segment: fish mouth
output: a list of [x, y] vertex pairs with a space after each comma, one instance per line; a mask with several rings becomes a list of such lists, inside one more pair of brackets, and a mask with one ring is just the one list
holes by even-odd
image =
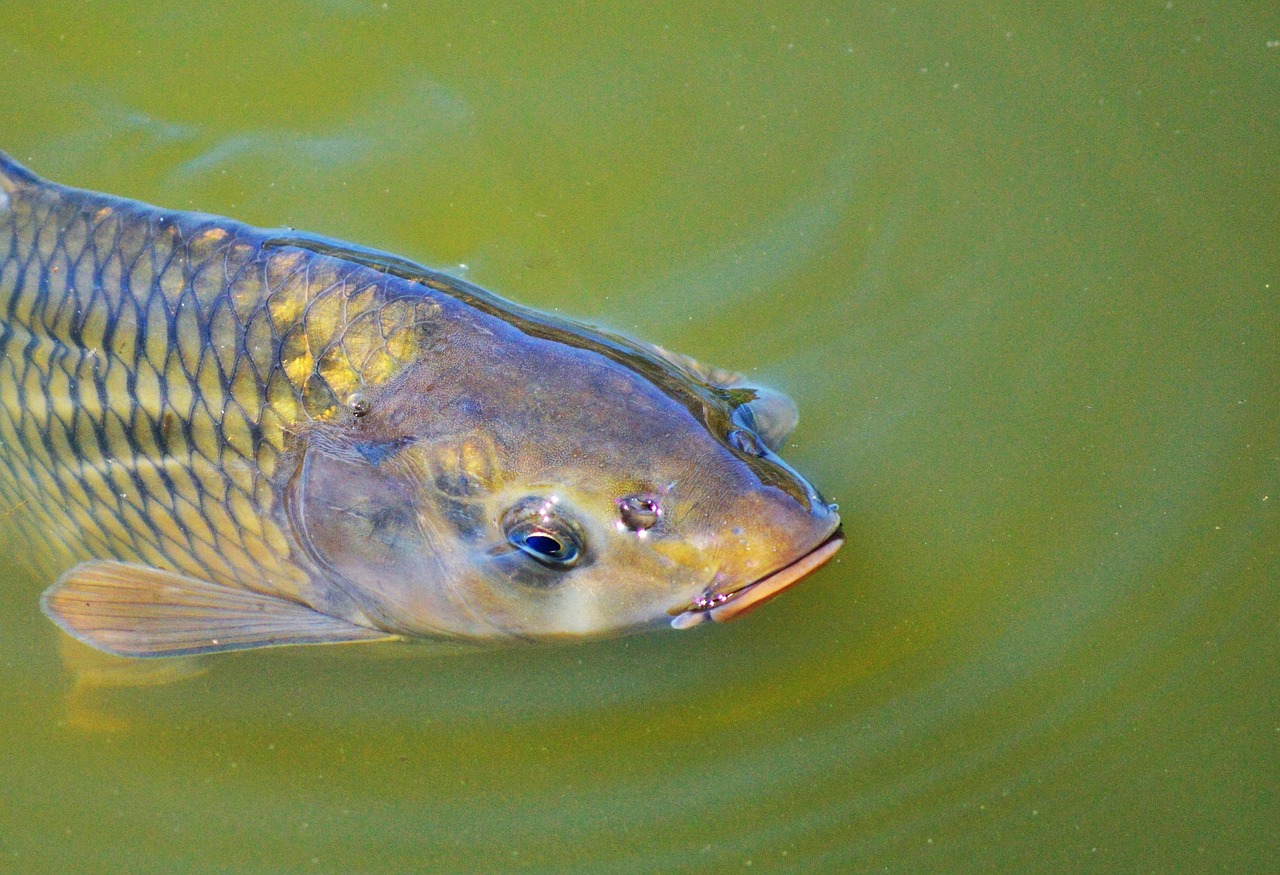
[[674, 628], [683, 629], [699, 624], [708, 619], [717, 622], [727, 622], [744, 615], [809, 575], [830, 560], [844, 544], [843, 533], [839, 530], [811, 551], [793, 562], [755, 581], [729, 593], [718, 592], [701, 597], [687, 607], [675, 610], [671, 623]]

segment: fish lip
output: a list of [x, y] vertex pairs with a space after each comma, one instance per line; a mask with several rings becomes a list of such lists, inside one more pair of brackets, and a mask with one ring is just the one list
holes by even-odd
[[708, 619], [718, 622], [726, 622], [746, 614], [814, 572], [832, 558], [845, 543], [842, 530], [838, 529], [812, 550], [799, 558], [759, 579], [730, 592], [718, 592], [705, 596], [687, 607], [673, 611], [672, 626], [682, 630]]

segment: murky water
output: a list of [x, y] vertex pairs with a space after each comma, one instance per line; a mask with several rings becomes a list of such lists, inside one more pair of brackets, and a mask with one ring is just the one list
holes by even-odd
[[569, 647], [436, 655], [396, 647], [278, 651], [220, 657], [203, 676], [166, 686], [98, 691], [90, 703], [108, 730], [72, 725], [56, 638], [35, 604], [44, 583], [1, 570], [0, 871], [43, 873], [798, 870], [920, 872], [1269, 872], [1280, 853], [1280, 221], [1280, 10], [1266, 4], [1161, 2], [1062, 14], [993, 2], [928, 12], [882, 4], [542, 4], [534, 12], [499, 3], [243, 3], [9, 7], [0, 30], [0, 146], [49, 178], [160, 203], [327, 233], [449, 267], [513, 299], [586, 317], [770, 381], [798, 399], [803, 419], [787, 456], [841, 505], [850, 542], [837, 563], [765, 609], [734, 625]]

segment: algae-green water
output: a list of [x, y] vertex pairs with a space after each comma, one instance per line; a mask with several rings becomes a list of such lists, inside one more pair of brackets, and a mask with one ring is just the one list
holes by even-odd
[[794, 871], [933, 873], [1274, 873], [1280, 842], [1280, 10], [1266, 3], [976, 4], [231, 2], [7, 4], [0, 19], [0, 147], [44, 176], [77, 186], [353, 240], [457, 271], [510, 299], [583, 317], [752, 376], [795, 397], [802, 421], [785, 455], [840, 505], [849, 544], [824, 570], [740, 623], [571, 646], [435, 654], [407, 648], [311, 648], [227, 655], [185, 682], [87, 693], [94, 717], [69, 719], [70, 680], [36, 598], [45, 584], [0, 563], [0, 871], [19, 873], [290, 873]]

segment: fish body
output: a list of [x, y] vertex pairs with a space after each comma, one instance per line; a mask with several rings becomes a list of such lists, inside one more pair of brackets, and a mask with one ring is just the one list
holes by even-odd
[[22, 542], [22, 560], [55, 584], [44, 593], [44, 610], [69, 633], [102, 650], [132, 656], [173, 655], [279, 644], [423, 637], [499, 640], [609, 634], [672, 619], [681, 626], [761, 599], [742, 595], [767, 577], [777, 590], [802, 559], [838, 550], [838, 518], [815, 490], [773, 453], [796, 419], [789, 400], [663, 350], [511, 304], [465, 282], [389, 255], [309, 235], [258, 229], [221, 217], [161, 208], [46, 182], [0, 154], [0, 500]]

